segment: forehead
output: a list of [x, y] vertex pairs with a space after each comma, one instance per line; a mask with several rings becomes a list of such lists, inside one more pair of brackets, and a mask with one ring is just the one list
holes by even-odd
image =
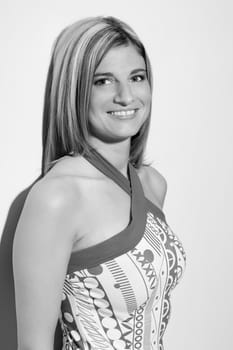
[[105, 72], [113, 72], [118, 70], [119, 69], [125, 71], [130, 71], [136, 69], [146, 69], [146, 66], [145, 61], [141, 54], [138, 51], [133, 45], [130, 45], [126, 46], [120, 46], [111, 48], [106, 54], [101, 61], [96, 70], [96, 73]]

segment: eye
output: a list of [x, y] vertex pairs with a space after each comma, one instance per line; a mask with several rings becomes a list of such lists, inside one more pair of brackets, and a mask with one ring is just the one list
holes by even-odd
[[111, 82], [112, 82], [110, 78], [101, 78], [99, 79], [98, 79], [94, 81], [94, 85], [98, 86], [111, 84]]
[[142, 74], [140, 74], [133, 76], [131, 79], [132, 81], [137, 82], [144, 81], [146, 79], [146, 75]]

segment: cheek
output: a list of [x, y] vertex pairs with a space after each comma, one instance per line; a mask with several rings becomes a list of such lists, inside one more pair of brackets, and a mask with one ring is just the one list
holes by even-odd
[[101, 109], [105, 109], [105, 105], [108, 100], [108, 98], [107, 94], [102, 92], [100, 92], [92, 94], [90, 101], [90, 111], [94, 112]]
[[142, 86], [137, 92], [138, 98], [139, 96], [141, 100], [146, 104], [150, 104], [152, 99], [151, 89], [150, 88], [149, 84]]
[[144, 97], [147, 102], [151, 102], [152, 98], [151, 92], [149, 88], [146, 92], [145, 90]]
[[93, 104], [100, 104], [106, 102], [110, 99], [112, 98], [115, 93], [115, 88], [112, 86], [105, 86], [107, 87], [102, 87], [94, 89], [93, 90], [91, 94], [90, 101]]
[[145, 93], [142, 98], [144, 104], [147, 109], [149, 109], [151, 105], [152, 99], [152, 97], [150, 93], [145, 94], [147, 93]]
[[98, 99], [96, 98], [96, 94], [94, 93], [92, 93], [90, 97], [90, 101], [89, 108], [90, 111], [94, 109], [95, 109], [95, 107], [97, 103]]

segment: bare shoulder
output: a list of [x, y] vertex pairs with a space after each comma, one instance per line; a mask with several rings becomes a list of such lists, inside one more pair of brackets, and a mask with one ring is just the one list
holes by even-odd
[[139, 175], [141, 179], [144, 191], [147, 198], [149, 199], [162, 209], [163, 207], [167, 191], [167, 182], [163, 175], [156, 169], [154, 167], [150, 166], [142, 166], [139, 171]]
[[67, 229], [67, 233], [70, 232], [71, 236], [75, 234], [73, 230], [76, 226], [76, 218], [75, 211], [79, 202], [78, 199], [78, 188], [74, 188], [71, 180], [61, 177], [43, 178], [34, 184], [27, 196], [23, 210], [23, 214], [24, 220], [28, 222], [35, 219], [35, 216], [49, 226], [54, 225], [63, 225], [66, 221]]
[[70, 181], [61, 177], [59, 178], [43, 178], [34, 184], [29, 193], [27, 198], [32, 204], [45, 206], [46, 209], [57, 211], [63, 210], [69, 207], [71, 202], [75, 198], [71, 181]]

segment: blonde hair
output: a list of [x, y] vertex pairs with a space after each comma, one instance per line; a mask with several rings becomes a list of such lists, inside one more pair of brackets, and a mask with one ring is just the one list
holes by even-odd
[[[118, 19], [111, 17], [98, 16], [80, 20], [65, 28], [56, 39], [53, 46], [52, 55], [47, 76], [46, 86], [44, 100], [43, 123], [42, 139], [43, 143], [42, 168], [42, 176], [49, 170], [53, 163], [61, 157], [68, 154], [80, 154], [91, 152], [91, 147], [88, 143], [88, 115], [91, 91], [95, 70], [106, 53], [113, 47], [124, 45], [133, 44], [145, 60], [147, 76], [152, 91], [152, 75], [150, 62], [144, 47], [135, 32], [125, 23]], [[130, 160], [138, 169], [141, 166], [149, 130], [151, 115], [151, 110], [148, 117], [137, 134], [131, 137]]]

